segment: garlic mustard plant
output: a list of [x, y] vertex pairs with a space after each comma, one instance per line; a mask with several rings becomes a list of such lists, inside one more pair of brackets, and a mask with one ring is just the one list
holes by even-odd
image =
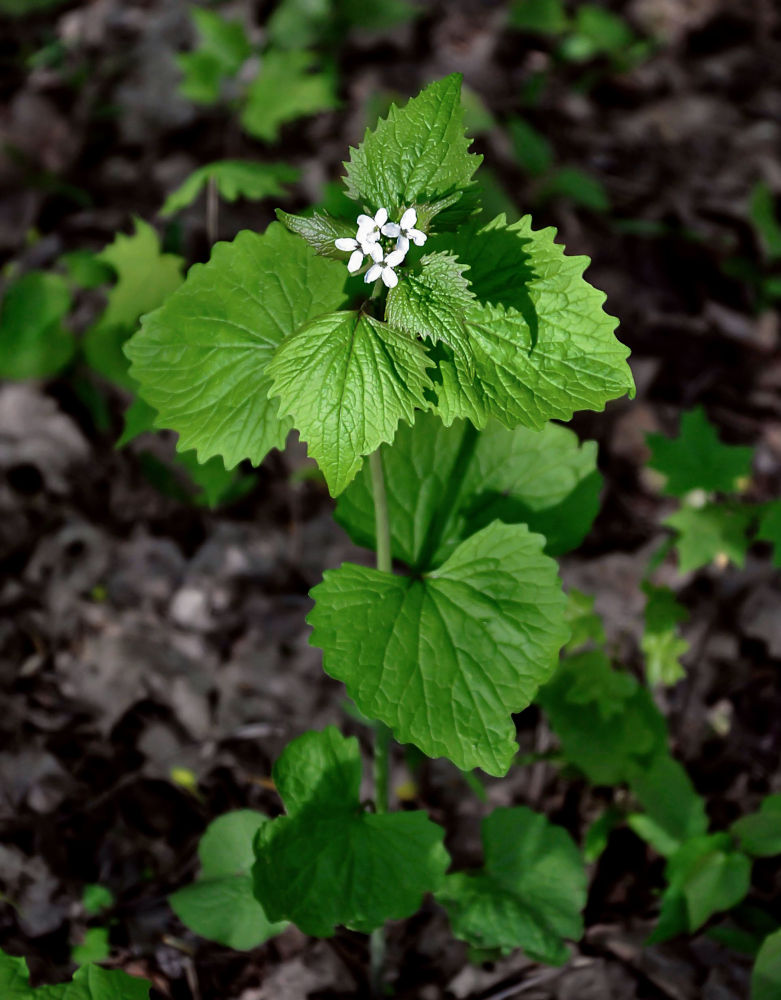
[[579, 544], [597, 511], [599, 492], [595, 447], [556, 422], [633, 391], [632, 377], [602, 294], [582, 278], [587, 259], [566, 256], [551, 230], [535, 230], [528, 215], [516, 221], [482, 215], [474, 173], [481, 163], [464, 134], [459, 75], [436, 81], [368, 132], [346, 161], [345, 189], [355, 208], [345, 220], [318, 209], [298, 217], [281, 211], [265, 233], [241, 232], [232, 243], [217, 243], [207, 264], [194, 264], [182, 285], [143, 324], [126, 348], [142, 398], [158, 412], [157, 425], [177, 430], [181, 449], [195, 448], [202, 462], [220, 454], [229, 469], [244, 459], [257, 464], [296, 428], [337, 501], [336, 518], [355, 541], [376, 551], [376, 568], [349, 563], [326, 570], [308, 619], [327, 674], [341, 681], [363, 717], [374, 720], [374, 804], [369, 810], [361, 801], [361, 747], [332, 728], [303, 734], [285, 749], [273, 771], [285, 814], [254, 825], [252, 888], [268, 927], [291, 921], [307, 933], [327, 936], [339, 925], [371, 933], [372, 990], [383, 996], [383, 923], [412, 915], [428, 892], [446, 909], [455, 934], [479, 948], [524, 948], [539, 961], [562, 962], [581, 931], [586, 879], [578, 850], [567, 833], [526, 808], [496, 810], [484, 819], [485, 868], [450, 874], [443, 829], [420, 810], [391, 811], [389, 755], [392, 738], [465, 769], [504, 776], [517, 753], [513, 715], [529, 705], [550, 677], [570, 632], [555, 556]]

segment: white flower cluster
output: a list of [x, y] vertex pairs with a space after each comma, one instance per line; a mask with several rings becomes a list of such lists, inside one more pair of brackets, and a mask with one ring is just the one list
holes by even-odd
[[[427, 235], [415, 228], [418, 216], [414, 208], [406, 209], [398, 223], [388, 222], [388, 211], [381, 207], [373, 218], [363, 213], [357, 217], [358, 228], [355, 238], [339, 238], [334, 241], [337, 249], [351, 253], [347, 266], [351, 273], [358, 272], [366, 256], [373, 262], [367, 271], [364, 280], [370, 284], [381, 277], [387, 288], [394, 288], [399, 281], [394, 269], [404, 261], [411, 242], [420, 247], [426, 242]], [[388, 250], [382, 245], [381, 236], [396, 240], [395, 248]]]

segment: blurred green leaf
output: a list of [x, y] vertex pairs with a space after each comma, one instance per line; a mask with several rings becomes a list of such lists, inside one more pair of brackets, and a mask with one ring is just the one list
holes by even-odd
[[759, 951], [752, 975], [751, 986], [751, 1000], [777, 1000], [781, 995], [781, 929], [767, 937]]
[[521, 30], [539, 34], [558, 35], [565, 31], [569, 23], [564, 0], [514, 0], [510, 8], [509, 20], [510, 26]]
[[260, 200], [271, 197], [282, 198], [288, 195], [285, 185], [294, 183], [298, 179], [300, 171], [283, 163], [267, 163], [242, 160], [222, 160], [204, 166], [196, 170], [174, 191], [168, 196], [160, 211], [161, 217], [168, 217], [190, 205], [212, 179], [222, 199], [233, 202], [240, 198], [251, 200]]
[[336, 84], [333, 68], [317, 67], [316, 57], [310, 52], [299, 50], [284, 51], [269, 49], [262, 57], [260, 72], [249, 86], [241, 119], [242, 128], [254, 137], [270, 143], [276, 140], [283, 124], [337, 107]]
[[689, 650], [689, 643], [678, 635], [677, 625], [688, 620], [688, 611], [677, 602], [672, 591], [666, 587], [658, 587], [646, 582], [642, 585], [646, 596], [645, 625], [640, 644], [644, 657], [646, 679], [650, 686], [662, 685], [669, 686], [675, 684], [685, 676], [685, 671], [679, 659]]
[[725, 444], [720, 440], [714, 427], [708, 420], [704, 408], [700, 406], [681, 415], [680, 431], [678, 437], [672, 439], [657, 433], [648, 434], [646, 439], [652, 453], [648, 465], [666, 477], [664, 493], [681, 498], [695, 489], [707, 492], [734, 493], [739, 489], [742, 480], [750, 478], [753, 458], [753, 448]]
[[776, 214], [775, 198], [773, 192], [765, 181], [758, 181], [754, 186], [751, 193], [749, 210], [751, 219], [759, 234], [766, 252], [772, 261], [781, 257], [781, 225]]
[[226, 19], [216, 12], [203, 7], [192, 7], [190, 11], [199, 37], [199, 46], [191, 52], [177, 55], [177, 63], [185, 75], [180, 87], [181, 95], [199, 104], [213, 104], [219, 99], [223, 79], [234, 76], [251, 53], [251, 47], [243, 26], [240, 22]]
[[700, 508], [685, 507], [664, 519], [663, 524], [674, 529], [677, 534], [675, 545], [678, 556], [678, 567], [681, 574], [698, 569], [712, 562], [723, 563], [730, 562], [742, 567], [749, 544], [747, 533], [755, 515], [750, 508], [733, 504], [713, 503]]
[[757, 812], [745, 816], [733, 823], [730, 829], [733, 835], [738, 838], [741, 847], [748, 853], [757, 857], [770, 857], [781, 853], [781, 794], [772, 794], [765, 798]]
[[554, 159], [554, 153], [551, 145], [544, 135], [523, 119], [515, 117], [508, 121], [508, 129], [517, 161], [522, 168], [534, 178], [545, 174], [551, 169]]
[[94, 927], [86, 930], [83, 942], [71, 948], [71, 960], [78, 965], [101, 962], [108, 958], [110, 953], [109, 936], [108, 928], [102, 927]]
[[537, 193], [537, 199], [541, 204], [559, 198], [570, 200], [575, 204], [599, 213], [607, 212], [610, 208], [610, 201], [605, 188], [599, 179], [578, 168], [565, 166], [554, 170], [541, 185]]
[[55, 375], [67, 365], [75, 352], [75, 340], [73, 334], [62, 326], [62, 321], [70, 310], [71, 298], [67, 283], [61, 276], [32, 270], [9, 285], [0, 305], [0, 377], [11, 379], [46, 378]]

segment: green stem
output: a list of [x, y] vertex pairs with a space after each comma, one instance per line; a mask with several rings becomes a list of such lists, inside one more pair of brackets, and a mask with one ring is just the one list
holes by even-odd
[[[392, 572], [389, 514], [381, 455], [378, 449], [369, 458], [375, 514], [376, 560], [377, 569], [383, 572]], [[382, 722], [376, 722], [375, 729], [373, 767], [375, 808], [377, 813], [386, 813], [389, 808], [389, 784], [391, 731]], [[384, 926], [373, 930], [370, 939], [370, 977], [371, 993], [374, 998], [384, 997], [386, 942]]]

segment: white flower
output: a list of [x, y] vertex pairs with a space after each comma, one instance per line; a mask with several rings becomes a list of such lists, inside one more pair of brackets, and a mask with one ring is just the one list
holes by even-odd
[[335, 246], [342, 251], [352, 251], [347, 267], [350, 273], [354, 273], [359, 270], [362, 265], [364, 256], [370, 256], [376, 263], [382, 260], [383, 252], [378, 243], [362, 240], [360, 230], [355, 238], [339, 238], [335, 240]]
[[379, 208], [373, 218], [365, 214], [361, 214], [357, 217], [358, 227], [357, 238], [359, 242], [370, 243], [376, 243], [380, 238], [381, 231], [388, 218], [388, 211], [384, 208]]
[[417, 214], [415, 208], [408, 208], [403, 214], [399, 223], [386, 223], [381, 228], [382, 234], [388, 237], [397, 237], [397, 249], [404, 249], [405, 254], [409, 248], [410, 241], [419, 246], [423, 246], [427, 239], [427, 235], [414, 227], [417, 221]]
[[398, 277], [393, 269], [403, 261], [405, 254], [405, 250], [397, 248], [386, 255], [381, 262], [376, 262], [370, 267], [365, 276], [365, 282], [370, 283], [381, 277], [383, 282], [388, 288], [392, 288], [396, 286], [398, 282]]

